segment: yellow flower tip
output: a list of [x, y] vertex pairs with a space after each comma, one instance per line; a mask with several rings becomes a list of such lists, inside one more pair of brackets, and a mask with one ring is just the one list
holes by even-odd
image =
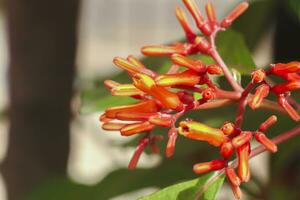
[[223, 169], [225, 166], [225, 161], [223, 160], [219, 160], [217, 159], [209, 162], [199, 163], [194, 165], [193, 167], [193, 171], [198, 174], [199, 174], [211, 171]]
[[180, 134], [191, 139], [203, 141], [205, 141], [209, 143], [214, 146], [220, 146], [229, 139], [223, 134], [223, 132], [219, 129], [217, 129], [213, 128], [201, 123], [192, 121], [183, 121], [178, 125], [180, 126], [178, 130]]
[[112, 131], [119, 131], [128, 124], [120, 123], [107, 122], [103, 124], [102, 127], [103, 130]]
[[193, 86], [199, 83], [201, 77], [196, 73], [192, 71], [188, 70], [183, 72], [175, 74], [168, 74], [157, 76], [155, 80], [156, 84], [162, 86], [174, 86], [178, 85], [187, 86]]
[[141, 51], [144, 55], [151, 56], [171, 56], [171, 55], [176, 53], [181, 54], [186, 54], [186, 53], [183, 46], [181, 45], [172, 46], [154, 45], [150, 45], [152, 46], [148, 46], [142, 47]]
[[127, 58], [128, 61], [134, 65], [141, 68], [146, 68], [137, 58], [132, 55], [129, 55]]
[[111, 89], [115, 87], [120, 85], [121, 84], [117, 82], [112, 80], [106, 80], [105, 79], [104, 84], [108, 89]]
[[182, 8], [178, 6], [176, 8], [176, 16], [182, 27], [183, 28], [187, 38], [189, 42], [193, 42], [194, 38], [195, 40], [196, 34], [192, 29], [189, 24], [186, 16]]
[[133, 77], [134, 86], [139, 89], [147, 93], [149, 93], [154, 86], [155, 88], [155, 82], [151, 77], [144, 74], [135, 74]]
[[132, 84], [122, 84], [124, 85], [119, 85], [112, 88], [111, 91], [112, 95], [119, 96], [133, 96], [145, 94], [142, 91], [137, 88]]
[[249, 158], [250, 150], [250, 143], [248, 142], [237, 149], [238, 165], [238, 175], [242, 183], [243, 182], [247, 182], [250, 178]]

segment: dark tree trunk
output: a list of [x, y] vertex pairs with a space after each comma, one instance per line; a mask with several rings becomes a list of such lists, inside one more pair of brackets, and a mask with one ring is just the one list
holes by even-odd
[[22, 199], [25, 194], [31, 191], [38, 185], [50, 177], [65, 175], [69, 148], [70, 101], [72, 96], [72, 87], [75, 70], [74, 66], [76, 43], [76, 25], [79, 7], [79, 0], [7, 0], [8, 28], [10, 55], [9, 81], [10, 103], [9, 117], [10, 121], [10, 139], [7, 158], [2, 165], [2, 171], [8, 190], [9, 200]]

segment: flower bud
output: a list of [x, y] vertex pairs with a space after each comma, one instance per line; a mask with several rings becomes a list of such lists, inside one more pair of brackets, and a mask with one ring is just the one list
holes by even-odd
[[225, 17], [221, 23], [221, 27], [226, 28], [228, 28], [236, 18], [237, 18], [242, 14], [243, 14], [248, 7], [250, 5], [247, 2], [243, 2], [238, 5], [238, 6], [233, 9], [227, 17]]
[[141, 49], [142, 53], [147, 56], [171, 56], [171, 55], [176, 53], [179, 54], [186, 55], [186, 51], [184, 47], [184, 45], [177, 45], [169, 46], [157, 45], [154, 45], [150, 46], [146, 46]]
[[133, 111], [129, 112], [128, 111], [126, 112], [118, 112], [116, 115], [116, 119], [126, 121], [143, 121], [147, 120], [151, 117], [157, 115], [157, 113], [151, 113], [135, 112], [131, 112]]
[[139, 133], [149, 131], [151, 130], [156, 126], [152, 124], [151, 123], [147, 121], [145, 122], [139, 123], [135, 123], [127, 125], [121, 128], [123, 129], [120, 130], [121, 134], [121, 135], [125, 136], [129, 136]]
[[224, 168], [226, 163], [225, 162], [224, 160], [220, 160], [216, 159], [217, 160], [214, 160], [210, 162], [199, 163], [194, 165], [193, 167], [193, 171], [198, 174], [199, 174], [211, 171], [223, 169]]
[[193, 86], [199, 83], [200, 79], [200, 76], [196, 73], [190, 70], [186, 70], [186, 71], [180, 73], [174, 74], [167, 74], [158, 76], [155, 80], [156, 84], [162, 86], [173, 86], [180, 85], [189, 86]]
[[223, 158], [228, 159], [231, 157], [234, 151], [233, 146], [231, 142], [226, 142], [221, 145], [220, 153]]
[[284, 109], [289, 115], [293, 120], [298, 121], [300, 120], [300, 117], [297, 111], [289, 104], [287, 100], [283, 95], [279, 95], [278, 98], [278, 104], [284, 108]]
[[225, 172], [228, 179], [230, 183], [231, 184], [235, 186], [239, 186], [241, 183], [241, 182], [234, 169], [235, 168], [230, 167], [226, 167]]
[[226, 135], [230, 135], [234, 133], [235, 133], [235, 131], [236, 129], [234, 124], [230, 122], [225, 122], [221, 128], [222, 132]]
[[252, 138], [252, 132], [248, 131], [243, 131], [240, 133], [241, 134], [232, 139], [232, 145], [236, 148], [238, 148], [243, 145], [249, 142]]
[[148, 100], [136, 104], [126, 105], [113, 107], [106, 109], [105, 113], [106, 117], [111, 118], [115, 118], [117, 113], [122, 112], [139, 112], [150, 113], [157, 112], [158, 110], [158, 108], [154, 100]]
[[238, 175], [242, 183], [243, 182], [248, 182], [248, 181], [250, 177], [249, 160], [250, 145], [251, 144], [247, 143], [241, 146], [242, 147], [237, 148], [238, 166]]
[[186, 16], [184, 12], [180, 7], [176, 7], [176, 16], [182, 27], [183, 28], [188, 41], [191, 43], [193, 42], [196, 36], [196, 34], [192, 29], [189, 24]]
[[266, 75], [265, 71], [262, 69], [257, 69], [259, 70], [255, 70], [254, 73], [253, 71], [251, 75], [252, 79], [252, 83], [257, 84], [255, 83], [259, 83], [261, 82], [265, 79]]
[[214, 28], [215, 24], [216, 26], [217, 20], [215, 9], [212, 3], [211, 2], [210, 0], [206, 5], [205, 7], [207, 16], [208, 18], [208, 20], [212, 28]]
[[267, 84], [264, 84], [260, 85], [260, 86], [256, 88], [255, 94], [251, 97], [248, 103], [248, 104], [253, 110], [259, 108], [261, 104], [265, 97], [266, 98], [268, 96], [270, 88], [269, 87]]
[[242, 196], [242, 193], [240, 187], [236, 186], [235, 186], [232, 184], [230, 184], [232, 191], [234, 195], [235, 199], [240, 200]]
[[277, 122], [277, 117], [274, 115], [271, 116], [259, 126], [259, 131], [263, 132], [269, 128], [271, 126]]
[[220, 129], [217, 129], [213, 128], [201, 123], [192, 121], [181, 121], [179, 125], [179, 133], [184, 136], [191, 139], [203, 141], [206, 141], [212, 145], [217, 146], [221, 146], [225, 141], [226, 143], [227, 138]]
[[173, 128], [169, 130], [168, 135], [169, 138], [168, 139], [165, 155], [167, 156], [165, 157], [169, 157], [173, 156], [175, 148], [176, 141], [178, 134], [176, 129], [174, 128]]
[[215, 98], [215, 91], [214, 90], [210, 88], [206, 88], [202, 93], [202, 98], [207, 101]]
[[221, 75], [223, 72], [222, 68], [220, 66], [213, 64], [212, 65], [208, 65], [207, 68], [207, 72], [212, 75]]
[[262, 144], [266, 149], [273, 153], [277, 152], [277, 146], [261, 132], [257, 132], [255, 135], [256, 140]]
[[197, 47], [197, 48], [201, 53], [205, 54], [209, 54], [211, 49], [211, 44], [203, 37], [198, 36], [198, 37], [195, 38], [195, 43]]
[[201, 63], [203, 62], [197, 60], [193, 60], [189, 58], [179, 54], [175, 54], [171, 56], [172, 61], [174, 64], [182, 66], [190, 69], [200, 73], [205, 73], [206, 68], [204, 63]]

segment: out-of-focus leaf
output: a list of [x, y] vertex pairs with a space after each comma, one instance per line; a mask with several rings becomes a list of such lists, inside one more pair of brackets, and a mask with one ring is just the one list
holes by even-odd
[[296, 15], [299, 21], [300, 21], [300, 1], [298, 0], [288, 0], [288, 3], [291, 9]]
[[221, 56], [225, 62], [228, 66], [234, 68], [240, 72], [242, 74], [250, 74], [253, 69], [255, 68], [255, 64], [252, 58], [250, 50], [248, 49], [246, 44], [241, 34], [233, 30], [230, 30], [230, 29], [218, 34], [216, 44], [217, 44], [217, 48]]
[[241, 33], [244, 37], [247, 45], [251, 50], [254, 50], [257, 44], [260, 40], [265, 32], [269, 30], [269, 29], [275, 22], [274, 14], [275, 14], [277, 2], [276, 0], [261, 0], [259, 1], [250, 1], [250, 5], [246, 12], [242, 15], [233, 23], [232, 28], [237, 31]]
[[[163, 189], [148, 196], [143, 197], [138, 200], [164, 200], [168, 199], [187, 200], [194, 200], [200, 188], [207, 184], [211, 177], [213, 177], [215, 173], [210, 173], [199, 178], [192, 180], [173, 185]], [[219, 190], [223, 183], [225, 177], [221, 177], [211, 185], [208, 188], [203, 194], [201, 198], [203, 200], [214, 200]]]

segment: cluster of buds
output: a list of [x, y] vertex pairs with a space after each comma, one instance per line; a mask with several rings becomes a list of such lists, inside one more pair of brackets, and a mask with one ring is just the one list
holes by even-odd
[[[295, 90], [300, 89], [300, 62], [293, 61], [295, 62], [283, 63], [271, 64], [269, 70], [265, 72], [263, 70], [259, 70], [255, 71], [256, 73], [260, 71], [260, 75], [256, 75], [256, 77], [262, 79], [258, 82], [261, 83], [256, 89], [255, 93], [252, 98], [249, 102], [249, 106], [253, 109], [258, 108], [261, 104], [264, 98], [268, 96], [270, 92], [274, 93], [277, 97], [277, 101], [280, 106], [286, 111], [293, 120], [298, 121], [300, 120], [300, 116], [296, 110], [293, 106], [289, 98], [291, 92]], [[282, 83], [272, 85], [265, 80], [266, 76], [272, 76], [270, 75], [276, 76], [281, 78], [285, 81]]]
[[[260, 69], [252, 72], [252, 80], [244, 90], [240, 85], [233, 91], [226, 91], [220, 88], [212, 81], [211, 76], [224, 74], [227, 79], [228, 69], [215, 58], [217, 51], [214, 45], [215, 37], [218, 31], [222, 31], [229, 27], [235, 19], [241, 15], [249, 5], [245, 2], [241, 3], [221, 21], [217, 20], [214, 8], [210, 1], [206, 5], [207, 20], [204, 18], [196, 4], [195, 0], [182, 0], [191, 14], [198, 28], [202, 32], [201, 36], [197, 35], [191, 27], [182, 8], [176, 7], [176, 15], [185, 33], [187, 39], [186, 43], [177, 43], [168, 46], [158, 45], [144, 46], [140, 51], [147, 56], [168, 56], [172, 63], [168, 71], [161, 75], [148, 68], [136, 58], [131, 55], [126, 58], [115, 57], [113, 63], [127, 72], [133, 82], [125, 84], [121, 84], [111, 80], [105, 81], [105, 85], [114, 96], [128, 96], [138, 101], [133, 104], [108, 108], [100, 118], [103, 123], [102, 128], [109, 131], [118, 131], [124, 136], [141, 135], [134, 154], [128, 166], [130, 170], [135, 168], [141, 154], [146, 147], [150, 147], [153, 153], [160, 153], [157, 143], [165, 138], [161, 135], [154, 135], [153, 131], [156, 126], [168, 128], [168, 139], [165, 154], [168, 158], [174, 154], [176, 140], [179, 135], [195, 140], [204, 141], [220, 149], [221, 158], [208, 162], [195, 164], [193, 168], [195, 173], [202, 173], [214, 170], [224, 169], [234, 194], [237, 199], [241, 198], [240, 183], [248, 181], [250, 177], [249, 160], [251, 153], [250, 140], [255, 139], [268, 150], [273, 153], [277, 151], [277, 146], [263, 133], [278, 120], [276, 116], [272, 116], [262, 123], [256, 131], [245, 131], [240, 128], [246, 105], [255, 110], [263, 104], [265, 98], [272, 92], [278, 96], [278, 102], [294, 120], [299, 120], [300, 118], [288, 99], [290, 91], [300, 88], [300, 62], [293, 62], [285, 64], [275, 64], [267, 71]], [[235, 123], [225, 122], [221, 128], [213, 128], [207, 125], [190, 120], [181, 121], [178, 128], [176, 123], [181, 116], [190, 110], [197, 109], [209, 104], [211, 105], [220, 99], [225, 100], [230, 96], [240, 104]], [[207, 64], [199, 60], [192, 59], [189, 55], [206, 54], [214, 59], [216, 64]], [[287, 82], [271, 86], [266, 79], [270, 74], [282, 77]], [[235, 152], [238, 159], [237, 173], [229, 161]], [[255, 87], [255, 94], [250, 93]]]
[[[205, 124], [189, 120], [180, 122], [179, 134], [194, 140], [204, 141], [216, 147], [220, 148], [221, 159], [217, 159], [207, 162], [195, 164], [193, 168], [194, 172], [199, 174], [215, 170], [225, 169], [227, 178], [237, 199], [241, 199], [241, 194], [239, 186], [243, 182], [247, 182], [250, 178], [249, 160], [251, 152], [250, 141], [254, 138], [268, 150], [273, 153], [277, 152], [277, 147], [271, 140], [267, 138], [264, 132], [277, 121], [277, 117], [273, 115], [260, 125], [256, 131], [243, 131], [236, 127], [235, 123], [225, 122], [221, 128], [213, 128]], [[236, 153], [238, 160], [238, 173], [236, 173], [233, 167], [229, 163], [230, 160], [234, 153]]]

